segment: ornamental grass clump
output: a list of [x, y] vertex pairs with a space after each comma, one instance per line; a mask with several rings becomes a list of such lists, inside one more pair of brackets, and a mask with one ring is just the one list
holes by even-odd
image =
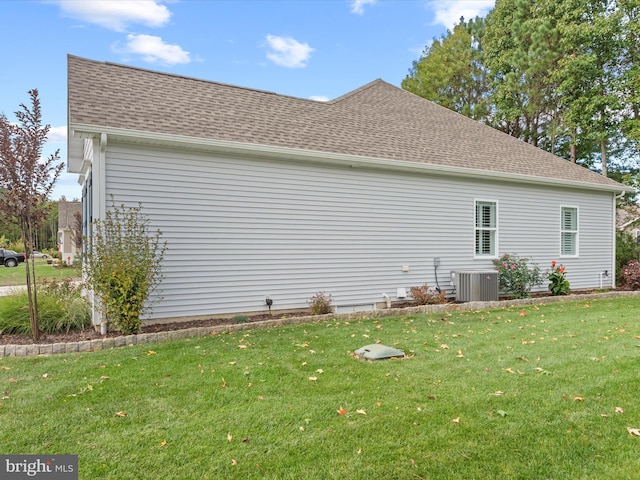
[[492, 261], [499, 273], [499, 286], [503, 292], [516, 298], [527, 298], [533, 287], [542, 284], [543, 280], [540, 270], [537, 264], [533, 263], [529, 266], [529, 259], [506, 253], [501, 258]]
[[566, 269], [564, 265], [558, 263], [554, 260], [551, 264], [551, 269], [547, 276], [549, 282], [548, 288], [553, 296], [567, 295], [570, 290], [570, 285], [569, 281], [565, 278], [565, 271]]

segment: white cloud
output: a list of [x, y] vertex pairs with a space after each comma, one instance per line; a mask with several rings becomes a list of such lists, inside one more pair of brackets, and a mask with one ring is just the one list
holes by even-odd
[[169, 44], [164, 42], [161, 37], [142, 34], [129, 34], [127, 37], [127, 43], [124, 48], [114, 47], [115, 52], [128, 54], [141, 55], [144, 61], [151, 63], [158, 63], [167, 65], [182, 64], [186, 64], [191, 62], [190, 53], [184, 50], [178, 45]]
[[354, 13], [359, 15], [363, 15], [364, 13], [364, 6], [367, 5], [373, 5], [377, 3], [377, 0], [353, 0], [351, 3], [351, 13]]
[[494, 6], [496, 0], [432, 0], [427, 4], [427, 8], [434, 11], [434, 24], [441, 24], [449, 29], [453, 29], [454, 24], [459, 23], [461, 15], [467, 21], [478, 16], [484, 17]]
[[115, 31], [124, 31], [129, 24], [140, 24], [151, 27], [160, 27], [168, 23], [171, 13], [168, 8], [159, 1], [153, 0], [57, 0], [57, 3], [64, 14], [72, 18], [96, 24]]
[[312, 96], [308, 99], [320, 102], [325, 102], [329, 101], [329, 98], [325, 96]]
[[289, 37], [283, 37], [268, 35], [266, 38], [271, 51], [267, 53], [267, 58], [278, 65], [290, 68], [296, 68], [305, 67], [308, 60], [311, 54], [315, 50], [305, 43], [301, 43], [294, 39]]
[[47, 142], [54, 144], [66, 143], [67, 139], [67, 126], [51, 127], [48, 133], [47, 138]]

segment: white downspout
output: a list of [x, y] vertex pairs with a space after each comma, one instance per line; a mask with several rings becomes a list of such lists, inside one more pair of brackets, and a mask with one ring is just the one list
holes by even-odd
[[[100, 139], [94, 139], [94, 152], [98, 152], [98, 156], [94, 154], [93, 163], [93, 188], [92, 197], [93, 211], [92, 213], [93, 219], [100, 219], [104, 218], [106, 211], [106, 198], [105, 183], [106, 161], [107, 133], [101, 133]], [[100, 325], [100, 331], [101, 335], [106, 335], [108, 330], [108, 323], [102, 314], [102, 312], [97, 303], [98, 301], [92, 293], [92, 318], [94, 326]]]
[[385, 293], [384, 293], [381, 295], [385, 298], [386, 304], [386, 308], [391, 308], [391, 301], [389, 295]]
[[[612, 217], [613, 226], [612, 231], [612, 243], [613, 247], [612, 252], [611, 284], [611, 288], [616, 288], [616, 255], [617, 244], [616, 240], [617, 226], [616, 227], [617, 214], [616, 201], [624, 196], [627, 192], [623, 191], [617, 195], [614, 194], [613, 198], [612, 207], [613, 212]], [[601, 288], [602, 286], [602, 273], [600, 278], [601, 282]]]

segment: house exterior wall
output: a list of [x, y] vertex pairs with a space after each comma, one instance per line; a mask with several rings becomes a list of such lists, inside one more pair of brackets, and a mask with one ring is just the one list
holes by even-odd
[[[370, 168], [221, 156], [193, 151], [151, 148], [109, 141], [105, 156], [105, 197], [132, 207], [140, 202], [154, 229], [159, 228], [168, 245], [163, 265], [162, 299], [154, 306], [153, 318], [197, 317], [206, 315], [266, 310], [265, 296], [273, 298], [273, 309], [304, 309], [310, 297], [320, 291], [331, 294], [337, 307], [381, 303], [385, 292], [394, 301], [397, 289], [426, 284], [435, 287], [434, 258], [439, 258], [438, 279], [441, 288], [451, 289], [450, 272], [457, 270], [493, 270], [491, 259], [474, 257], [474, 220], [476, 199], [498, 202], [498, 254], [513, 253], [531, 258], [544, 271], [553, 259], [564, 263], [572, 288], [598, 287], [603, 270], [613, 273], [613, 193], [458, 178]], [[579, 208], [579, 256], [560, 258], [560, 213], [562, 205]], [[611, 275], [604, 286], [611, 286]]]

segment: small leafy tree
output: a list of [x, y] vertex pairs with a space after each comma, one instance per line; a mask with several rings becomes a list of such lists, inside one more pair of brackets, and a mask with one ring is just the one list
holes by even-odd
[[47, 200], [64, 166], [59, 160], [59, 149], [47, 158], [42, 158], [42, 151], [51, 125], [42, 125], [42, 116], [38, 91], [34, 89], [28, 92], [31, 99], [31, 108], [21, 104], [21, 110], [15, 112], [17, 123], [11, 123], [4, 114], [0, 114], [0, 210], [4, 217], [4, 221], [19, 227], [26, 258], [25, 264], [31, 333], [35, 341], [39, 338], [37, 290], [36, 286], [35, 267], [29, 256], [34, 249], [36, 233], [48, 216], [51, 205]]
[[539, 268], [536, 264], [529, 265], [529, 260], [518, 256], [514, 254], [505, 254], [501, 257], [493, 261], [494, 265], [499, 273], [499, 285], [503, 292], [516, 298], [527, 298], [533, 287], [541, 284], [544, 281]]
[[137, 333], [141, 327], [140, 317], [150, 311], [149, 297], [156, 289], [162, 279], [161, 264], [166, 248], [166, 242], [161, 242], [161, 231], [150, 232], [149, 220], [142, 212], [142, 206], [133, 207], [117, 206], [112, 199], [112, 207], [107, 211], [104, 219], [93, 220], [92, 236], [85, 240], [87, 248], [84, 258], [84, 267], [85, 281], [98, 300], [103, 314], [123, 333], [128, 334]]

